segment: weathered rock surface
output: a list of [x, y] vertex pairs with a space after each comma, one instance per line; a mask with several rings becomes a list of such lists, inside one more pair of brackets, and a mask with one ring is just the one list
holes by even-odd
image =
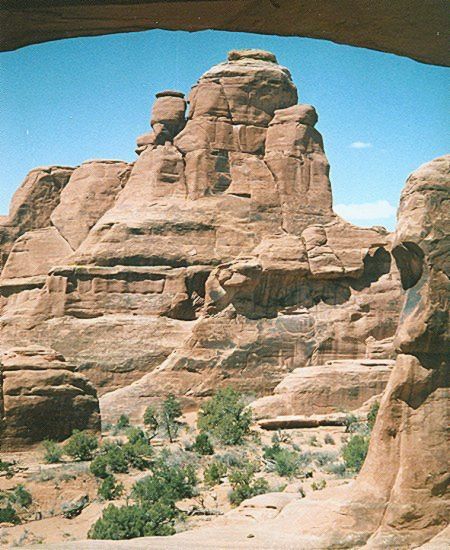
[[50, 225], [50, 215], [59, 203], [61, 193], [75, 168], [53, 166], [51, 167], [38, 168], [31, 170], [15, 193], [11, 202], [8, 216], [0, 216], [0, 272], [4, 265], [15, 240], [26, 232], [31, 230], [44, 228]]
[[83, 375], [74, 372], [74, 366], [66, 362], [61, 355], [52, 350], [40, 347], [12, 348], [0, 358], [0, 450], [19, 449], [46, 439], [62, 440], [70, 436], [74, 429], [100, 431], [100, 419], [97, 395], [95, 389]]
[[377, 497], [384, 508], [370, 541], [375, 546], [385, 545], [394, 540], [406, 545], [413, 545], [427, 541], [448, 524], [449, 494], [448, 458], [446, 454], [447, 438], [450, 368], [448, 351], [450, 338], [448, 300], [450, 289], [450, 251], [448, 233], [450, 222], [450, 212], [447, 207], [450, 196], [450, 154], [422, 166], [408, 178], [401, 196], [395, 242], [394, 255], [399, 266], [403, 285], [407, 292], [401, 319], [396, 335], [395, 345], [400, 353], [382, 401], [368, 456], [357, 483], [356, 494], [365, 492], [374, 501]]
[[151, 118], [151, 125], [154, 131], [155, 144], [163, 145], [168, 141], [172, 141], [175, 136], [184, 128], [186, 122], [185, 118], [186, 104], [183, 93], [169, 90], [159, 92], [156, 96], [156, 100], [153, 106]]
[[59, 203], [50, 215], [51, 222], [60, 232], [74, 250], [78, 247], [88, 234], [90, 230], [97, 221], [113, 204], [118, 193], [124, 186], [129, 176], [130, 166], [126, 163], [119, 161], [88, 161], [75, 169], [61, 194]]
[[325, 365], [298, 368], [288, 375], [282, 381], [274, 390], [274, 395], [264, 397], [252, 402], [251, 406], [256, 418], [266, 418], [281, 415], [301, 415], [328, 414], [343, 411], [352, 411], [361, 407], [372, 398], [383, 393], [391, 373], [394, 361], [390, 360], [376, 360], [344, 361], [328, 361]]
[[52, 266], [61, 263], [71, 255], [73, 251], [69, 244], [61, 235], [55, 227], [48, 227], [43, 229], [37, 229], [26, 233], [17, 239], [14, 244], [4, 267], [0, 275], [0, 279], [8, 279], [28, 277], [39, 275], [46, 275]]

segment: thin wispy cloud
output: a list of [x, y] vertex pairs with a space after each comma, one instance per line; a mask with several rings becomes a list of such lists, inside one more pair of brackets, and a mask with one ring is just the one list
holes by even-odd
[[359, 149], [363, 149], [372, 148], [373, 146], [373, 144], [369, 142], [357, 141], [350, 143], [350, 148]]
[[394, 217], [397, 209], [386, 200], [379, 200], [371, 203], [349, 204], [338, 204], [333, 207], [336, 213], [345, 219], [352, 220], [369, 220], [386, 219]]

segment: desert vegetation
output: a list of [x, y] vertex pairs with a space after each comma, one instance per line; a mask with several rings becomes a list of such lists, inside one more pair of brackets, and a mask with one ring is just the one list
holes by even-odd
[[[82, 511], [93, 504], [99, 507], [97, 519], [88, 525], [83, 524], [84, 536], [94, 539], [128, 539], [141, 536], [172, 534], [199, 524], [210, 516], [223, 514], [245, 500], [267, 492], [288, 491], [301, 498], [310, 492], [346, 482], [359, 471], [365, 458], [378, 407], [375, 402], [365, 421], [348, 414], [344, 426], [333, 430], [316, 429], [266, 431], [255, 428], [247, 397], [231, 388], [223, 388], [203, 402], [197, 414], [183, 415], [181, 402], [171, 395], [161, 402], [147, 408], [140, 425], [134, 425], [126, 415], [121, 415], [115, 424], [107, 426], [101, 439], [86, 431], [76, 431], [63, 443], [45, 440], [39, 448], [38, 470], [29, 475], [22, 475], [19, 465], [13, 460], [0, 462], [0, 482], [7, 488], [0, 490], [0, 525], [15, 529], [28, 525], [29, 520], [62, 516], [71, 520], [74, 525], [82, 521]], [[90, 489], [69, 499], [57, 499], [56, 495], [63, 490], [81, 485]], [[48, 493], [54, 491], [56, 504], [51, 510], [43, 506], [41, 487]], [[39, 540], [27, 530], [20, 541], [29, 542]]]

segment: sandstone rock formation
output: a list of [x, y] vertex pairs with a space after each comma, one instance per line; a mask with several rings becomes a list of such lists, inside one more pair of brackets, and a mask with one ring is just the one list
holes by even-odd
[[0, 6], [0, 22], [3, 31], [0, 41], [0, 49], [6, 50], [44, 41], [71, 37], [146, 30], [154, 28], [191, 31], [209, 29], [225, 30], [317, 38], [399, 54], [427, 63], [449, 65], [447, 42], [448, 30], [447, 6], [445, 1], [438, 0], [426, 3], [416, 0], [377, 3], [352, 0], [337, 2], [326, 0], [315, 0], [313, 9], [300, 0], [267, 0], [255, 7], [251, 2], [215, 0], [213, 7], [207, 2], [196, 0], [186, 0], [183, 4], [159, 0], [123, 0], [112, 2], [101, 0], [92, 0], [88, 3], [80, 0], [67, 0], [55, 4], [54, 0], [39, 0], [31, 5], [24, 2], [6, 2]]
[[182, 92], [167, 90], [156, 94], [156, 100], [153, 106], [151, 118], [151, 123], [154, 133], [154, 144], [163, 145], [168, 141], [172, 141], [175, 136], [185, 127], [185, 113], [187, 105]]
[[15, 240], [27, 231], [44, 228], [50, 225], [50, 215], [59, 203], [62, 190], [66, 185], [74, 168], [54, 166], [55, 167], [36, 168], [29, 173], [14, 195], [11, 203], [8, 216], [0, 218], [0, 271], [4, 265]]
[[113, 204], [118, 193], [124, 186], [129, 176], [130, 166], [124, 162], [116, 161], [92, 161], [84, 163], [75, 169], [61, 194], [59, 203], [51, 213], [51, 222], [60, 232], [74, 251], [82, 243], [95, 223]]
[[120, 162], [93, 161], [71, 170], [65, 185], [36, 235], [28, 226], [25, 242], [56, 242], [66, 244], [34, 259], [32, 248], [17, 240], [0, 277], [0, 348], [7, 349], [20, 343], [51, 346], [83, 370], [102, 394], [118, 389], [104, 400], [104, 418], [124, 412], [138, 418], [148, 402], [166, 395], [170, 389], [194, 405], [197, 399], [211, 393], [218, 384], [233, 384], [244, 390], [267, 394], [293, 369], [307, 365], [320, 365], [331, 359], [355, 359], [367, 356], [367, 338], [381, 359], [393, 357], [392, 339], [397, 322], [402, 291], [390, 253], [392, 236], [379, 228], [357, 228], [334, 215], [328, 165], [321, 135], [315, 127], [318, 117], [313, 106], [297, 104], [297, 91], [288, 70], [278, 64], [273, 53], [257, 50], [231, 51], [227, 60], [206, 72], [189, 93], [189, 112], [185, 119], [186, 102], [181, 92], [167, 91], [158, 94], [151, 115], [152, 132], [138, 138], [138, 158], [132, 166]]
[[450, 378], [449, 343], [450, 337], [448, 299], [450, 288], [450, 252], [448, 230], [450, 219], [448, 204], [450, 197], [450, 154], [422, 166], [409, 177], [401, 196], [395, 240], [394, 255], [399, 266], [403, 285], [408, 290], [395, 342], [399, 355], [380, 407], [380, 414], [373, 434], [368, 456], [354, 492], [368, 493], [374, 502], [377, 497], [384, 507], [371, 541], [374, 547], [393, 541], [407, 545], [425, 542], [448, 524], [449, 496], [448, 456], [446, 456], [449, 393], [448, 386]]
[[[0, 276], [0, 350], [4, 352], [1, 381], [2, 444], [14, 449], [48, 436], [63, 438], [75, 427], [98, 428], [96, 390], [73, 369], [80, 369], [101, 394], [102, 419], [115, 420], [122, 412], [139, 421], [146, 406], [174, 392], [191, 408], [218, 387], [229, 385], [264, 397], [254, 405], [271, 414], [322, 415], [343, 406], [358, 408], [385, 389], [366, 464], [356, 482], [307, 500], [287, 502], [277, 495], [269, 516], [255, 523], [244, 503], [240, 512], [206, 529], [151, 543], [153, 547], [218, 547], [227, 539], [236, 546], [263, 548], [283, 543], [287, 547], [320, 548], [361, 546], [407, 548], [430, 541], [446, 525], [447, 487], [444, 428], [448, 401], [448, 240], [449, 156], [434, 160], [411, 176], [401, 198], [398, 229], [395, 237], [381, 228], [357, 228], [333, 214], [328, 165], [314, 107], [297, 104], [297, 91], [289, 74], [268, 51], [231, 51], [227, 60], [206, 72], [192, 89], [187, 119], [184, 99], [179, 92], [165, 92], [157, 98], [151, 119], [153, 131], [138, 139], [138, 158], [132, 166], [118, 162], [95, 161], [74, 169], [49, 169], [27, 179], [1, 229], [3, 264]], [[55, 410], [48, 425], [35, 420]], [[402, 284], [407, 293], [401, 318]]]
[[15, 348], [3, 354], [0, 360], [0, 450], [20, 449], [45, 439], [62, 440], [71, 435], [74, 429], [100, 431], [100, 419], [97, 395], [95, 389], [84, 377], [74, 371], [74, 366], [65, 362], [64, 358], [53, 350], [37, 347]]
[[351, 411], [361, 408], [366, 402], [383, 393], [391, 373], [394, 360], [376, 360], [344, 361], [329, 361], [324, 365], [298, 368], [284, 378], [274, 390], [274, 395], [264, 397], [252, 402], [251, 407], [256, 418], [265, 418], [282, 415], [321, 415], [345, 411]]

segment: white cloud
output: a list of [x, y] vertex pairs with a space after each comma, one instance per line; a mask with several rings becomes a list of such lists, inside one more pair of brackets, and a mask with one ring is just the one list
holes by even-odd
[[339, 204], [334, 206], [334, 209], [337, 214], [346, 219], [353, 220], [371, 220], [392, 218], [396, 213], [396, 208], [386, 200], [379, 200], [371, 203], [351, 204]]
[[373, 144], [369, 142], [357, 141], [354, 142], [350, 144], [350, 148], [361, 149], [369, 148], [373, 147]]

